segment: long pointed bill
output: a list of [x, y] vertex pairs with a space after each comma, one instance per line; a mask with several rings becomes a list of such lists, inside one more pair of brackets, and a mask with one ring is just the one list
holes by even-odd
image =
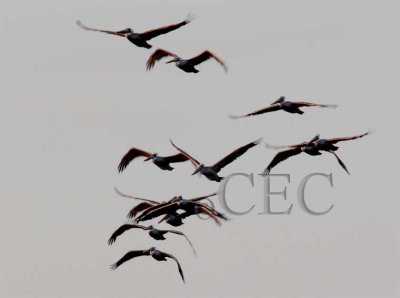
[[193, 175], [197, 174], [201, 169], [200, 167], [196, 169], [192, 174]]
[[154, 157], [152, 156], [151, 156], [147, 158], [143, 161], [148, 161], [152, 159]]
[[173, 63], [173, 62], [177, 62], [178, 61], [177, 58], [175, 58], [171, 60], [166, 62], [166, 64]]
[[158, 222], [159, 224], [164, 221], [168, 218], [168, 215], [166, 215]]

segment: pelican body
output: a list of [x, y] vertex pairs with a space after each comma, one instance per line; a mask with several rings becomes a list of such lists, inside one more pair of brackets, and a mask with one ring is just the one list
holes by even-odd
[[173, 255], [160, 251], [154, 247], [149, 248], [151, 249], [143, 250], [138, 250], [130, 251], [127, 253], [119, 260], [115, 263], [110, 266], [110, 270], [115, 270], [124, 263], [134, 258], [144, 256], [150, 256], [154, 258], [155, 260], [160, 261], [167, 261], [167, 257], [175, 261], [178, 267], [178, 270], [183, 282], [185, 282], [185, 281], [182, 269], [179, 262], [178, 261]]
[[115, 31], [105, 30], [88, 27], [84, 25], [79, 21], [77, 21], [77, 25], [83, 29], [91, 31], [101, 32], [113, 35], [127, 38], [129, 41], [138, 47], [149, 49], [153, 46], [146, 42], [160, 35], [166, 34], [190, 23], [193, 18], [189, 13], [187, 18], [183, 21], [175, 24], [169, 25], [154, 29], [148, 30], [144, 32], [140, 33], [134, 32], [131, 28], [127, 28], [119, 31]]
[[147, 159], [144, 160], [147, 161], [151, 159], [153, 163], [161, 169], [164, 170], [172, 171], [174, 168], [170, 166], [170, 162], [172, 162], [166, 157], [158, 156], [158, 154], [154, 154], [153, 156]]
[[176, 66], [182, 70], [188, 73], [197, 73], [200, 71], [196, 69], [194, 64], [190, 63], [190, 61], [179, 58], [176, 58], [172, 60], [165, 63], [175, 63]]
[[197, 168], [192, 175], [199, 173], [206, 177], [208, 179], [212, 181], [221, 182], [224, 178], [219, 176], [218, 173], [226, 166], [234, 161], [240, 157], [250, 149], [260, 143], [262, 139], [259, 139], [255, 141], [243, 146], [238, 148], [226, 156], [216, 163], [211, 166], [206, 166], [202, 163], [197, 160], [186, 152], [178, 147], [170, 140], [171, 144], [181, 153], [191, 160], [193, 164], [197, 166]]
[[205, 166], [204, 164], [200, 164], [200, 165], [192, 175], [199, 173], [203, 175], [208, 179], [211, 181], [221, 182], [224, 178], [219, 176], [217, 171], [216, 170], [213, 166]]
[[200, 71], [194, 67], [208, 60], [212, 59], [218, 62], [223, 68], [227, 73], [227, 67], [223, 61], [217, 56], [208, 50], [204, 50], [203, 52], [196, 56], [192, 58], [188, 59], [184, 59], [173, 53], [163, 49], [157, 49], [149, 58], [146, 64], [147, 66], [147, 70], [151, 70], [154, 66], [156, 62], [166, 57], [172, 57], [174, 58], [166, 63], [174, 63], [180, 69], [188, 73], [197, 73]]
[[131, 29], [129, 29], [130, 33], [126, 35], [126, 38], [132, 43], [138, 47], [147, 48], [145, 49], [150, 49], [152, 46], [149, 44], [147, 42], [144, 38], [141, 37], [141, 34], [136, 33]]

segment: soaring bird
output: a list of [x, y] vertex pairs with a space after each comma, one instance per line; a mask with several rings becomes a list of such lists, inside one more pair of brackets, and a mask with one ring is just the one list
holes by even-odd
[[118, 36], [125, 37], [131, 42], [137, 46], [150, 49], [152, 46], [146, 42], [160, 35], [168, 33], [181, 27], [191, 22], [193, 18], [189, 13], [187, 18], [183, 21], [175, 24], [169, 25], [155, 29], [150, 30], [140, 33], [135, 33], [131, 28], [127, 28], [119, 31], [113, 31], [96, 29], [88, 27], [82, 24], [79, 20], [76, 22], [78, 26], [86, 30], [101, 32]]
[[[139, 212], [143, 212], [147, 210], [151, 211], [158, 207], [166, 205], [172, 202], [179, 201], [183, 196], [175, 196], [171, 199], [167, 201], [158, 202], [158, 201], [131, 196], [125, 194], [121, 192], [115, 187], [115, 191], [120, 195], [124, 197], [142, 201], [142, 202], [137, 205], [130, 210], [127, 217], [131, 219], [136, 217]], [[173, 226], [179, 226], [183, 224], [178, 214], [172, 212], [168, 218], [167, 222]], [[198, 202], [203, 201], [201, 200], [207, 199], [216, 195], [216, 192], [208, 195], [197, 197], [189, 199], [189, 201]]]
[[163, 49], [157, 49], [149, 58], [146, 64], [147, 66], [147, 70], [151, 70], [154, 67], [155, 63], [165, 57], [171, 56], [175, 58], [165, 63], [171, 63], [175, 62], [175, 65], [182, 70], [188, 73], [197, 73], [200, 71], [194, 67], [212, 58], [218, 62], [223, 68], [227, 73], [227, 67], [221, 59], [211, 52], [207, 50], [204, 51], [199, 55], [189, 59], [183, 59], [177, 55], [171, 52], [167, 51]]
[[[185, 217], [195, 214], [202, 213], [208, 215], [220, 226], [219, 218], [226, 220], [228, 220], [223, 214], [208, 206], [204, 204], [197, 202], [181, 198], [178, 200], [172, 201], [172, 202], [151, 208], [144, 211], [141, 215], [137, 217], [136, 221], [138, 222], [152, 219], [162, 215], [167, 215], [177, 213], [178, 210], [182, 210], [187, 213]], [[164, 217], [160, 222], [167, 218]], [[180, 216], [180, 214], [177, 215]]]
[[120, 226], [111, 236], [108, 241], [108, 244], [111, 245], [116, 241], [117, 237], [118, 237], [126, 231], [134, 228], [137, 229], [141, 229], [145, 231], [149, 231], [149, 233], [148, 233], [153, 239], [158, 240], [163, 240], [167, 239], [163, 236], [168, 233], [180, 235], [184, 237], [188, 242], [192, 249], [194, 254], [196, 255], [196, 252], [192, 243], [186, 235], [182, 232], [174, 230], [162, 230], [154, 228], [152, 225], [148, 226], [148, 227], [136, 224], [125, 224], [121, 226]]
[[192, 175], [199, 173], [203, 175], [207, 178], [212, 181], [220, 182], [223, 178], [218, 175], [218, 172], [223, 168], [241, 156], [251, 148], [261, 143], [262, 139], [257, 139], [259, 140], [254, 141], [235, 150], [223, 158], [212, 166], [206, 166], [175, 145], [171, 139], [171, 144], [180, 152], [190, 159], [197, 167], [197, 168]]
[[177, 264], [179, 272], [184, 283], [185, 281], [182, 269], [178, 260], [172, 255], [158, 250], [154, 247], [149, 248], [151, 249], [143, 250], [138, 250], [130, 251], [127, 253], [119, 260], [115, 263], [110, 266], [111, 271], [116, 269], [124, 263], [136, 257], [145, 256], [152, 256], [155, 260], [160, 261], [167, 261], [167, 258], [173, 259]]
[[174, 155], [166, 156], [159, 156], [158, 153], [152, 153], [136, 148], [131, 148], [122, 158], [119, 164], [118, 169], [120, 173], [135, 159], [139, 157], [145, 157], [145, 161], [153, 160], [151, 161], [161, 169], [164, 170], [172, 171], [174, 168], [170, 166], [171, 163], [175, 163], [184, 162], [189, 160], [184, 154], [180, 153]]
[[353, 140], [361, 138], [371, 133], [370, 131], [362, 134], [349, 137], [343, 137], [328, 139], [321, 139], [319, 135], [315, 136], [314, 138], [307, 142], [303, 142], [298, 144], [285, 146], [272, 146], [267, 144], [267, 147], [277, 149], [281, 149], [286, 148], [286, 150], [279, 152], [273, 159], [261, 175], [263, 176], [268, 175], [273, 167], [292, 156], [297, 155], [304, 152], [310, 155], [321, 155], [320, 151], [324, 151], [333, 154], [340, 165], [348, 174], [350, 174], [346, 166], [343, 162], [338, 156], [335, 152], [340, 148], [334, 145], [339, 142]]
[[303, 114], [304, 112], [299, 108], [304, 107], [311, 107], [332, 108], [336, 108], [337, 106], [338, 105], [319, 104], [315, 103], [303, 102], [296, 102], [286, 101], [286, 97], [282, 96], [280, 98], [268, 106], [259, 110], [243, 115], [237, 116], [231, 115], [230, 117], [233, 119], [243, 118], [251, 116], [253, 116], [270, 112], [281, 110], [291, 113]]

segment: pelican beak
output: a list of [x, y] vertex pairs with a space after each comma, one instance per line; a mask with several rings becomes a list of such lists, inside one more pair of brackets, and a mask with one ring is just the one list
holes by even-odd
[[200, 167], [196, 169], [192, 174], [193, 175], [197, 174], [200, 170], [201, 168]]
[[168, 218], [168, 215], [165, 216], [158, 222], [159, 224], [164, 221]]
[[154, 157], [152, 156], [151, 156], [147, 158], [143, 161], [148, 161], [152, 159]]
[[173, 63], [173, 62], [177, 62], [178, 61], [177, 58], [175, 58], [171, 60], [166, 62], [166, 64]]

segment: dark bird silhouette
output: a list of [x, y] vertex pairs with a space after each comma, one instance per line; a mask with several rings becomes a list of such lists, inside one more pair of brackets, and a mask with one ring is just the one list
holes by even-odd
[[88, 27], [84, 25], [79, 21], [76, 22], [78, 26], [86, 30], [101, 32], [118, 36], [124, 37], [137, 46], [150, 49], [152, 46], [146, 42], [160, 35], [168, 33], [181, 27], [191, 22], [193, 17], [189, 14], [187, 18], [183, 21], [175, 24], [169, 25], [155, 29], [150, 30], [140, 33], [136, 33], [130, 28], [128, 28], [118, 31], [102, 30]]
[[321, 139], [319, 135], [315, 136], [314, 138], [307, 142], [303, 142], [298, 144], [285, 146], [274, 146], [267, 144], [267, 148], [280, 149], [286, 148], [286, 150], [280, 152], [276, 154], [276, 155], [261, 175], [264, 176], [269, 174], [272, 168], [281, 162], [291, 157], [299, 154], [303, 152], [313, 156], [322, 154], [321, 151], [329, 152], [329, 153], [333, 154], [340, 165], [348, 174], [350, 174], [346, 166], [343, 162], [338, 156], [335, 152], [340, 148], [334, 145], [340, 142], [352, 140], [361, 138], [371, 133], [370, 131], [363, 134], [349, 137], [344, 137], [328, 139]]
[[333, 105], [321, 104], [305, 102], [296, 102], [286, 101], [285, 97], [283, 96], [277, 100], [270, 105], [266, 107], [256, 111], [243, 115], [237, 116], [231, 115], [230, 117], [233, 119], [244, 118], [246, 117], [258, 115], [270, 112], [281, 110], [291, 113], [303, 114], [304, 112], [299, 108], [304, 107], [311, 107], [332, 108], [336, 108], [337, 106], [338, 105]]
[[147, 70], [150, 70], [154, 67], [155, 63], [165, 57], [171, 56], [175, 58], [165, 63], [175, 63], [176, 66], [182, 70], [189, 73], [196, 73], [200, 72], [194, 67], [210, 59], [214, 59], [216, 61], [224, 68], [225, 72], [227, 72], [227, 67], [223, 61], [218, 57], [211, 52], [207, 50], [204, 51], [199, 55], [189, 59], [183, 59], [177, 55], [171, 52], [167, 51], [163, 49], [157, 49], [149, 58], [146, 64], [147, 66]]
[[196, 165], [197, 169], [195, 171], [192, 175], [199, 173], [203, 175], [207, 178], [212, 181], [220, 182], [223, 178], [218, 175], [218, 172], [223, 168], [241, 156], [251, 148], [259, 144], [263, 139], [259, 139], [255, 141], [241, 147], [235, 150], [223, 158], [212, 166], [206, 166], [202, 163], [201, 163], [186, 152], [176, 146], [171, 139], [171, 144], [180, 152], [190, 159], [192, 163]]
[[[176, 196], [169, 200], [160, 202], [154, 200], [146, 199], [141, 198], [128, 195], [121, 192], [115, 187], [115, 191], [120, 195], [124, 197], [133, 199], [143, 201], [131, 209], [128, 214], [127, 217], [131, 219], [136, 217], [138, 213], [146, 211], [150, 212], [156, 208], [166, 205], [172, 202], [179, 201], [183, 196]], [[183, 224], [182, 220], [176, 212], [171, 212], [170, 216], [166, 222], [173, 226], [179, 226]], [[201, 200], [207, 199], [216, 195], [216, 192], [208, 195], [197, 197], [189, 199], [189, 201], [198, 202], [203, 201]]]
[[[181, 197], [180, 198], [171, 202], [150, 208], [143, 212], [136, 220], [137, 222], [149, 220], [158, 217], [162, 215], [168, 215], [172, 214], [177, 213], [178, 210], [183, 210], [185, 214], [184, 217], [190, 216], [190, 215], [202, 213], [207, 215], [211, 217], [219, 226], [220, 224], [218, 218], [222, 219], [227, 220], [227, 219], [223, 214], [208, 206], [204, 204], [198, 202], [185, 199]], [[160, 222], [161, 222], [165, 219], [168, 219], [168, 216], [163, 218]], [[178, 216], [181, 217], [180, 213]]]
[[144, 161], [152, 160], [153, 163], [161, 169], [164, 170], [172, 171], [174, 168], [170, 166], [171, 163], [175, 163], [184, 162], [189, 160], [184, 154], [180, 153], [174, 155], [168, 156], [159, 156], [158, 153], [152, 153], [136, 148], [131, 148], [122, 158], [119, 164], [118, 169], [120, 173], [135, 159], [139, 157], [145, 157]]
[[111, 235], [111, 236], [108, 241], [108, 244], [111, 245], [115, 242], [117, 238], [125, 232], [131, 229], [141, 229], [145, 231], [148, 231], [148, 233], [153, 239], [158, 240], [164, 240], [166, 239], [164, 235], [168, 233], [180, 235], [184, 237], [188, 242], [192, 249], [194, 254], [196, 255], [196, 252], [194, 247], [192, 243], [188, 237], [182, 232], [174, 230], [162, 230], [154, 228], [152, 225], [148, 226], [148, 227], [136, 224], [125, 224], [121, 226]]
[[178, 260], [172, 255], [158, 250], [154, 247], [149, 248], [151, 249], [143, 250], [138, 250], [130, 251], [127, 253], [119, 260], [115, 263], [110, 266], [111, 271], [116, 269], [124, 263], [136, 257], [145, 256], [152, 256], [155, 260], [160, 261], [167, 261], [167, 258], [173, 259], [177, 264], [179, 272], [184, 283], [185, 281], [182, 269]]

